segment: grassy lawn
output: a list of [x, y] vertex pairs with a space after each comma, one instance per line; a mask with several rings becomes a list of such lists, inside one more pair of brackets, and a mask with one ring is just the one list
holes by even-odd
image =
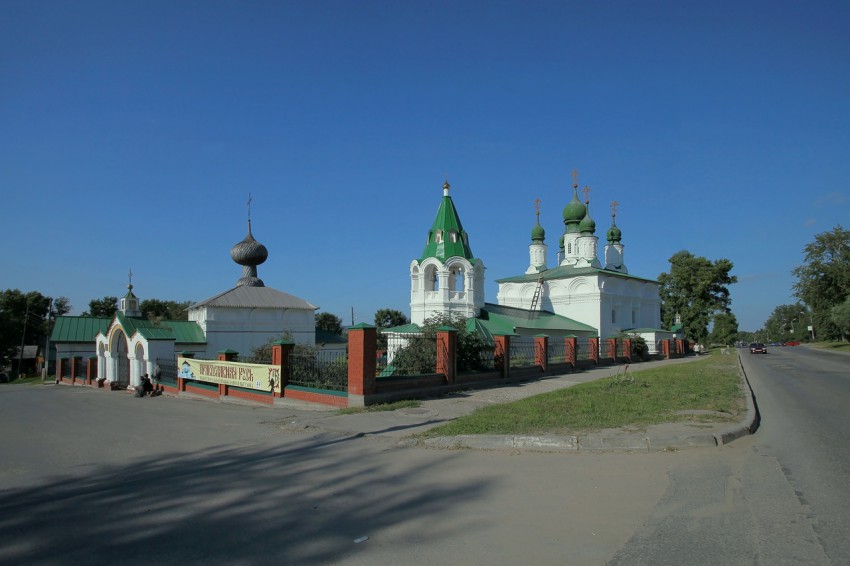
[[[471, 414], [425, 432], [421, 436], [447, 436], [465, 434], [486, 434], [575, 433], [630, 426], [641, 428], [653, 424], [679, 421], [720, 422], [740, 420], [745, 408], [737, 354], [733, 349], [731, 355], [723, 356], [717, 351], [697, 361], [633, 372], [627, 378], [615, 374], [618, 368], [612, 367], [611, 377], [509, 403], [480, 408]], [[683, 414], [684, 411], [698, 411], [698, 414]]]
[[832, 342], [815, 342], [810, 345], [813, 347], [830, 350], [837, 351], [846, 352], [850, 353], [850, 343], [838, 341]]

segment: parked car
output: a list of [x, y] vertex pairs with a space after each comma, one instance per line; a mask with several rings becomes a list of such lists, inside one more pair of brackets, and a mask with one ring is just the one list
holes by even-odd
[[767, 350], [766, 346], [762, 343], [750, 343], [750, 353], [753, 354], [757, 353], [766, 354]]

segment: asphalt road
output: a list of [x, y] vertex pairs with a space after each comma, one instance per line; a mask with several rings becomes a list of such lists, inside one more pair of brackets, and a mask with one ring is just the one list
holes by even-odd
[[[299, 428], [311, 416], [295, 408], [259, 408], [164, 397], [137, 399], [124, 393], [65, 386], [35, 387], [3, 385], [0, 396], [0, 564], [483, 564], [840, 564], [850, 562], [850, 555], [832, 533], [847, 530], [846, 487], [829, 483], [827, 490], [843, 490], [833, 504], [823, 504], [807, 483], [846, 478], [846, 463], [818, 460], [811, 467], [833, 466], [809, 479], [800, 462], [813, 456], [796, 452], [797, 440], [778, 400], [764, 399], [763, 424], [757, 435], [721, 447], [657, 453], [549, 454], [509, 451], [437, 450], [398, 445], [397, 439]], [[774, 387], [771, 365], [792, 365], [799, 352], [744, 360], [758, 397], [783, 397]], [[799, 432], [801, 450], [814, 443], [807, 429]]]
[[826, 553], [835, 564], [850, 563], [850, 356], [802, 347], [773, 347], [764, 355], [742, 354], [742, 359], [761, 410], [763, 431], [757, 436], [755, 448], [759, 454], [775, 458], [803, 506], [809, 511], [809, 518]]

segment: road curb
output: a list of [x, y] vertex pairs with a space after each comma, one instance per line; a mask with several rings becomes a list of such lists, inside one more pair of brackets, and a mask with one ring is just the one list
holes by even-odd
[[747, 411], [744, 421], [735, 425], [722, 430], [715, 434], [715, 438], [718, 446], [727, 444], [739, 438], [755, 433], [760, 424], [760, 415], [753, 391], [739, 356], [739, 364], [746, 388], [746, 395]]

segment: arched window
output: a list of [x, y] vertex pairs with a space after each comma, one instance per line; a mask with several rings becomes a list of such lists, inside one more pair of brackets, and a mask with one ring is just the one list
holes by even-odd
[[464, 291], [464, 269], [459, 266], [455, 266], [450, 269], [449, 284], [449, 291]]

